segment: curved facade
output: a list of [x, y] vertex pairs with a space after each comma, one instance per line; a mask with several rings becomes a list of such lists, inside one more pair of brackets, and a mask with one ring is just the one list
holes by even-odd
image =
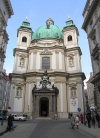
[[[46, 22], [46, 26], [41, 27], [37, 29], [34, 33], [29, 25], [28, 28], [26, 23], [24, 27], [19, 27], [17, 35], [18, 37], [17, 48], [14, 49], [14, 54], [15, 58], [13, 72], [10, 76], [12, 81], [11, 93], [11, 97], [10, 104], [12, 111], [21, 114], [26, 114], [34, 118], [34, 117], [47, 116], [53, 118], [56, 113], [59, 118], [67, 118], [69, 113], [78, 113], [78, 108], [80, 108], [83, 113], [83, 81], [85, 77], [84, 73], [82, 73], [81, 64], [81, 52], [80, 48], [78, 44], [78, 32], [77, 28], [73, 23], [71, 19], [67, 21], [65, 26], [62, 31], [55, 25], [53, 19], [48, 19]], [[43, 76], [49, 78], [49, 82], [48, 80], [43, 81]], [[47, 75], [42, 75], [47, 69]], [[58, 92], [57, 95], [54, 88], [57, 88]], [[46, 82], [48, 82], [48, 86], [44, 87]], [[37, 89], [34, 91], [33, 93], [33, 89]]]

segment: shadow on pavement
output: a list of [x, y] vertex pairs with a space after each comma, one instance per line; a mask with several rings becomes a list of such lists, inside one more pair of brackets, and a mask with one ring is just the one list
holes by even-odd
[[8, 132], [14, 131], [14, 130], [17, 126], [18, 125], [14, 126], [13, 130], [10, 130], [10, 131], [6, 129], [6, 130], [0, 133], [0, 137], [1, 136]]
[[7, 130], [6, 130], [2, 132], [1, 131], [0, 136], [1, 136], [9, 131]]

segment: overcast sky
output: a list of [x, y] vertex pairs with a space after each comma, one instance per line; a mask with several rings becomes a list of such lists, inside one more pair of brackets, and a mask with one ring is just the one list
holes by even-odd
[[4, 67], [5, 68], [7, 73], [11, 73], [13, 70], [14, 59], [13, 54], [13, 49], [16, 48], [17, 40], [17, 30], [25, 19], [27, 16], [33, 30], [34, 31], [40, 26], [45, 25], [45, 23], [48, 18], [52, 18], [54, 21], [55, 25], [59, 26], [60, 30], [61, 28], [62, 30], [65, 25], [65, 22], [69, 16], [72, 20], [73, 20], [79, 31], [79, 45], [81, 49], [82, 53], [81, 64], [82, 62], [82, 70], [85, 74], [88, 77], [91, 71], [92, 71], [91, 66], [90, 54], [89, 49], [88, 43], [87, 36], [85, 32], [82, 28], [83, 20], [82, 14], [86, 1], [87, 0], [11, 0], [11, 3], [13, 8], [14, 14], [8, 21], [7, 31], [9, 36], [9, 41], [7, 46], [6, 57]]

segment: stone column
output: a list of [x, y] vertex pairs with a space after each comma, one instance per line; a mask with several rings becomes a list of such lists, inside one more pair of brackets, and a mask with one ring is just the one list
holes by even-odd
[[56, 96], [52, 97], [54, 98], [54, 115], [56, 112], [56, 98], [55, 100]]
[[36, 98], [36, 106], [35, 104], [36, 108], [36, 116], [39, 117], [39, 95], [37, 95]]
[[35, 94], [33, 97], [33, 117], [36, 113], [36, 103]]
[[49, 99], [49, 116], [52, 117], [52, 94]]

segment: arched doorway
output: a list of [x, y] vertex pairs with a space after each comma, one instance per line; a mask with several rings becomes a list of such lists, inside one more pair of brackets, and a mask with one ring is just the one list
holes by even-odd
[[39, 113], [39, 115], [43, 117], [47, 117], [49, 114], [49, 102], [48, 98], [44, 97], [40, 99]]

